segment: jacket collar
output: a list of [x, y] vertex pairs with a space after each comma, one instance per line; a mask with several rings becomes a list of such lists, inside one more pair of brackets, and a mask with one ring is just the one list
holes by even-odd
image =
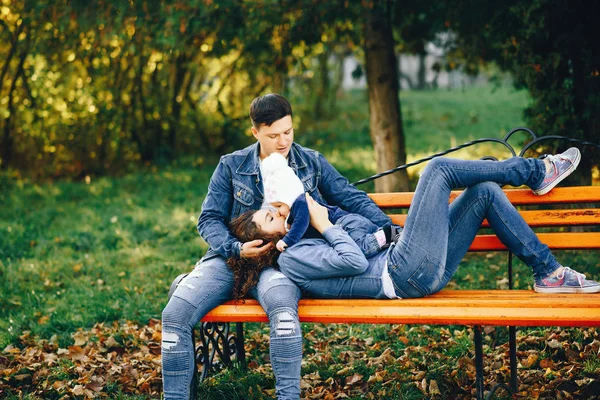
[[244, 159], [237, 169], [236, 168], [236, 173], [243, 175], [259, 175], [260, 168], [259, 161], [259, 143], [257, 142], [247, 148], [248, 150]]
[[[259, 157], [260, 147], [258, 142], [257, 142], [250, 146], [249, 147], [244, 160], [236, 170], [237, 173], [243, 175], [259, 175], [260, 169], [260, 161]], [[301, 147], [293, 142], [288, 157], [288, 165], [297, 172], [301, 168], [305, 168], [307, 165], [304, 155], [300, 151]]]

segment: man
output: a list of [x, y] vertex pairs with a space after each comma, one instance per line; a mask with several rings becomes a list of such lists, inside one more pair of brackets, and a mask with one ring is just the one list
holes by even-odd
[[[196, 265], [194, 270], [181, 281], [162, 313], [162, 367], [165, 399], [187, 399], [194, 396], [191, 383], [195, 366], [192, 329], [204, 315], [217, 306], [232, 298], [233, 276], [225, 261], [230, 257], [255, 257], [266, 251], [271, 244], [263, 245], [260, 239], [242, 244], [229, 233], [228, 223], [246, 211], [265, 207], [260, 161], [275, 151], [282, 154], [303, 183], [305, 190], [318, 202], [338, 206], [348, 211], [363, 215], [379, 226], [391, 225], [391, 221], [363, 192], [356, 189], [317, 152], [295, 144], [291, 104], [283, 97], [275, 93], [253, 99], [250, 109], [251, 129], [257, 143], [236, 152], [223, 156], [211, 178], [198, 223], [198, 231], [209, 245], [209, 251]], [[277, 399], [300, 399], [300, 370], [302, 355], [302, 339], [297, 310], [301, 292], [295, 284], [275, 269], [269, 268], [262, 271], [257, 285], [249, 293], [260, 301], [270, 321], [270, 355], [276, 382]]]

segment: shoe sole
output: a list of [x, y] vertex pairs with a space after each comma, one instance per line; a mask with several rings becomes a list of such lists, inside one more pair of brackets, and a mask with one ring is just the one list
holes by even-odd
[[580, 294], [600, 293], [600, 286], [582, 287], [577, 288], [577, 287], [572, 288], [566, 287], [557, 287], [553, 288], [549, 287], [547, 288], [534, 286], [534, 291], [538, 293], [557, 294], [563, 293]]
[[573, 162], [569, 168], [568, 168], [551, 183], [544, 188], [537, 191], [533, 191], [534, 194], [539, 196], [544, 195], [551, 191], [558, 184], [572, 173], [576, 169], [580, 162], [581, 158], [581, 154], [579, 151], [576, 158]]

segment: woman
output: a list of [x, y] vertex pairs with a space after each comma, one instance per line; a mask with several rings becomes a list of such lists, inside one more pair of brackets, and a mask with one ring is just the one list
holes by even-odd
[[[561, 265], [526, 223], [498, 185], [528, 186], [537, 194], [542, 195], [547, 193], [576, 168], [580, 159], [579, 149], [572, 148], [561, 154], [549, 156], [542, 160], [516, 157], [503, 161], [473, 161], [439, 158], [432, 160], [425, 169], [419, 181], [404, 229], [396, 243], [367, 259], [350, 236], [372, 233], [373, 227], [361, 217], [352, 214], [339, 220], [336, 226], [330, 222], [325, 208], [308, 198], [311, 225], [322, 234], [323, 239], [303, 239], [280, 255], [278, 261], [281, 271], [300, 286], [307, 295], [318, 297], [343, 298], [410, 298], [423, 297], [439, 291], [447, 285], [473, 240], [483, 220], [487, 219], [495, 233], [506, 247], [533, 269], [535, 292], [552, 293], [600, 293], [600, 283], [585, 279], [584, 275]], [[270, 235], [281, 236], [285, 233], [285, 218], [275, 210], [261, 209], [231, 222], [233, 233], [243, 242]], [[451, 189], [467, 188], [456, 200], [448, 204]], [[230, 265], [244, 263], [244, 269], [261, 267], [247, 260], [230, 260]]]

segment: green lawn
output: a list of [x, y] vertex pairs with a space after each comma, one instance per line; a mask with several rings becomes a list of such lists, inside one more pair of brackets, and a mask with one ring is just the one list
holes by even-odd
[[[151, 317], [159, 317], [170, 281], [180, 272], [187, 271], [207, 248], [197, 234], [195, 224], [214, 165], [214, 161], [197, 166], [173, 167], [158, 171], [148, 170], [123, 177], [94, 179], [90, 182], [60, 182], [49, 185], [40, 185], [23, 182], [7, 182], [0, 198], [3, 206], [0, 211], [0, 289], [1, 293], [0, 348], [13, 341], [25, 331], [48, 338], [55, 334], [65, 338], [78, 327], [88, 327], [99, 321], [110, 321], [122, 318], [144, 322]], [[499, 137], [508, 128], [522, 124], [521, 111], [526, 101], [526, 94], [508, 89], [477, 88], [465, 91], [408, 92], [401, 94], [408, 145], [410, 154], [443, 149], [451, 145], [487, 135]], [[318, 124], [299, 121], [297, 141], [318, 148], [352, 181], [375, 173], [368, 131], [366, 92], [354, 91], [338, 101], [339, 113], [334, 120]]]
[[[19, 346], [26, 331], [31, 337], [51, 339], [64, 348], [73, 344], [72, 334], [79, 328], [91, 328], [95, 323], [128, 320], [145, 324], [152, 318], [160, 319], [170, 282], [180, 273], [189, 271], [206, 250], [206, 245], [196, 232], [196, 221], [216, 160], [194, 165], [188, 161], [159, 171], [148, 169], [122, 177], [93, 179], [89, 182], [59, 182], [41, 185], [0, 177], [0, 350], [11, 344]], [[512, 127], [523, 125], [522, 111], [527, 102], [526, 94], [507, 89], [476, 88], [463, 91], [410, 92], [401, 95], [408, 151], [414, 157], [484, 136], [500, 137]], [[355, 91], [338, 100], [339, 111], [333, 121], [315, 123], [298, 113], [297, 142], [320, 149], [351, 181], [373, 174], [375, 169], [368, 133], [368, 121], [365, 92]], [[478, 256], [468, 256], [451, 286], [463, 288], [495, 288], [504, 285], [504, 255]], [[272, 385], [271, 379], [251, 374], [242, 380], [232, 380], [229, 372], [202, 389], [209, 398], [224, 398], [217, 393], [245, 393], [255, 385]], [[561, 255], [567, 264], [586, 270], [597, 278], [600, 274], [600, 266], [597, 253], [566, 253]], [[343, 328], [360, 338], [387, 335], [386, 327], [368, 328]], [[525, 266], [516, 265], [516, 287], [527, 288], [532, 282]], [[265, 366], [265, 343], [252, 354], [251, 360]], [[461, 334], [452, 334], [456, 343], [456, 360], [464, 352]], [[311, 373], [318, 369], [323, 376], [337, 373], [316, 363], [308, 366]], [[307, 351], [318, 354], [319, 348], [310, 337], [306, 343]], [[393, 390], [406, 393], [408, 398], [420, 398], [420, 391], [410, 396], [411, 390], [399, 386]], [[264, 335], [266, 326], [254, 325], [249, 334]], [[370, 367], [359, 363], [354, 366], [367, 375]], [[310, 328], [326, 336], [330, 328]], [[343, 361], [343, 356], [334, 355], [336, 369]], [[241, 386], [228, 392], [227, 385]], [[432, 330], [433, 337], [440, 334], [437, 328]]]
[[[529, 101], [526, 93], [506, 87], [481, 87], [465, 90], [414, 91], [401, 93], [401, 105], [407, 152], [407, 157], [409, 162], [448, 148], [477, 139], [486, 137], [501, 138], [513, 128], [524, 125], [523, 111]], [[366, 91], [352, 91], [343, 95], [338, 101], [334, 119], [316, 122], [300, 113], [297, 119], [296, 142], [319, 150], [352, 182], [375, 173], [376, 168], [369, 131], [368, 101]], [[503, 146], [495, 144], [482, 144], [453, 154], [457, 157], [478, 158], [484, 155], [494, 155], [499, 158], [508, 157], [509, 153]], [[521, 133], [511, 140], [511, 144], [518, 149], [520, 141], [527, 137]], [[360, 188], [366, 191], [374, 190], [371, 183]]]

